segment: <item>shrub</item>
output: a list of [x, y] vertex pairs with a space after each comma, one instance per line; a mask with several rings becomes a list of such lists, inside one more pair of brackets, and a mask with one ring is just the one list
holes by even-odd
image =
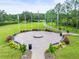
[[20, 43], [20, 49], [23, 55], [25, 53], [26, 49], [26, 45], [23, 44], [22, 46]]
[[64, 48], [65, 44], [64, 42], [60, 42], [58, 47], [60, 48]]
[[52, 45], [57, 49], [62, 48], [63, 48], [64, 44], [65, 46], [64, 42], [61, 42], [57, 44]]
[[61, 30], [61, 28], [58, 29]]
[[32, 29], [32, 31], [38, 31], [38, 29]]
[[16, 36], [17, 34], [18, 33], [14, 33], [13, 36]]
[[69, 33], [69, 30], [67, 30], [67, 33]]
[[50, 43], [49, 49], [48, 49], [50, 53], [54, 53], [55, 54], [57, 48], [55, 47], [51, 44]]
[[21, 30], [20, 33], [23, 33], [25, 31]]
[[12, 40], [10, 42], [9, 40], [9, 45], [12, 49], [13, 48], [20, 50], [22, 53], [23, 55], [26, 50], [26, 45], [23, 44], [23, 45], [19, 43], [17, 43]]
[[10, 42], [9, 40], [9, 45], [11, 48], [20, 49], [20, 48], [19, 44], [15, 43], [12, 39]]
[[64, 36], [64, 40], [62, 41], [66, 42], [64, 43], [68, 45], [70, 42], [68, 37], [66, 36]]
[[27, 32], [30, 30], [21, 30], [20, 33]]
[[7, 25], [13, 24], [17, 24], [17, 21], [9, 21], [7, 22], [0, 22], [0, 26]]
[[52, 32], [52, 30], [46, 29], [45, 30], [45, 31]]
[[47, 29], [45, 29], [45, 31], [50, 31]]
[[6, 41], [6, 42], [10, 42], [8, 41], [13, 40], [13, 36], [9, 36], [11, 35], [7, 36]]

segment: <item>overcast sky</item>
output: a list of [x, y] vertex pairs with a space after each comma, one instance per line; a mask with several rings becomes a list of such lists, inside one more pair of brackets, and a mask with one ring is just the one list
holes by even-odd
[[54, 8], [55, 5], [60, 2], [61, 3], [62, 3], [66, 0], [0, 0], [0, 9], [3, 10], [4, 10], [8, 13], [14, 14], [18, 13], [22, 13], [24, 11], [28, 11], [36, 13], [38, 10], [40, 13], [44, 13], [48, 10]]

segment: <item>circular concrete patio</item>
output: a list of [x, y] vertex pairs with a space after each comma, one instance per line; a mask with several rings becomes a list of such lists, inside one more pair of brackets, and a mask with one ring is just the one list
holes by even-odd
[[[54, 44], [53, 43], [61, 42], [59, 41], [63, 38], [61, 37], [60, 37], [59, 33], [50, 32], [42, 31], [29, 31], [31, 32], [27, 32], [21, 33], [19, 34], [14, 37], [14, 40], [22, 44], [27, 44], [25, 45], [32, 44], [32, 59], [46, 59], [44, 57], [44, 53], [45, 51], [48, 47], [50, 43]], [[40, 38], [34, 38], [34, 36], [44, 36]]]

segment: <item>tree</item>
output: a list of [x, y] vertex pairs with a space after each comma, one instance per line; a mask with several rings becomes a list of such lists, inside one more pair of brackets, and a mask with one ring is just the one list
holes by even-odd
[[57, 15], [57, 28], [58, 30], [58, 26], [60, 25], [59, 19], [60, 20], [59, 16], [60, 18], [61, 8], [62, 5], [59, 3], [54, 7], [56, 8], [54, 8]]

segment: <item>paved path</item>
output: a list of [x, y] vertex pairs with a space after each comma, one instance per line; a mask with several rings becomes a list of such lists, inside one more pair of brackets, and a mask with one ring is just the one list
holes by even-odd
[[[60, 35], [57, 33], [50, 32], [40, 31], [30, 31], [32, 32], [27, 32], [19, 34], [16, 36], [15, 35], [15, 39], [14, 37], [15, 41], [19, 42], [23, 44], [23, 43], [26, 44], [26, 45], [31, 43], [33, 48], [32, 49], [32, 59], [45, 59], [44, 54], [45, 51], [48, 47], [51, 42], [52, 44], [60, 41], [61, 39]], [[36, 35], [40, 35], [38, 34], [43, 35], [43, 38], [35, 38], [32, 36]]]
[[61, 33], [64, 35], [67, 34], [68, 35], [79, 36], [79, 34], [74, 33], [70, 33], [65, 32]]

